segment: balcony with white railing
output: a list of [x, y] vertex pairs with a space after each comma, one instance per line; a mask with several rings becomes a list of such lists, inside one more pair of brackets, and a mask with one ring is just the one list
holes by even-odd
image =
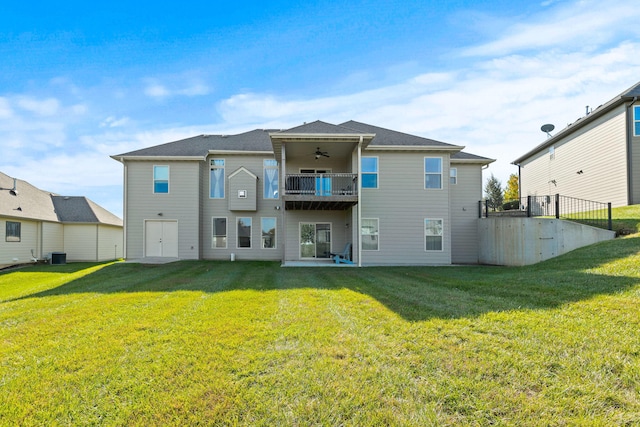
[[357, 174], [347, 173], [301, 173], [299, 174], [287, 174], [285, 178], [285, 189], [283, 197], [286, 209], [291, 210], [345, 210], [358, 203]]

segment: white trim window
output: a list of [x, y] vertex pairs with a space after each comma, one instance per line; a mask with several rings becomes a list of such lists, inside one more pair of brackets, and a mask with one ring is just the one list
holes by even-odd
[[278, 184], [279, 170], [277, 161], [273, 159], [266, 159], [263, 161], [264, 177], [264, 184], [263, 199], [278, 199], [279, 197]]
[[456, 185], [457, 183], [457, 168], [450, 168], [450, 184], [452, 185]]
[[634, 130], [633, 131], [633, 135], [637, 137], [640, 136], [640, 106], [634, 106], [633, 111], [634, 111], [633, 126]]
[[426, 218], [424, 223], [425, 247], [425, 251], [443, 251], [443, 219], [432, 219]]
[[153, 194], [165, 194], [169, 193], [169, 166], [165, 165], [153, 165]]
[[549, 155], [549, 159], [551, 160], [555, 159], [555, 148], [553, 145], [549, 147], [548, 151]]
[[252, 217], [237, 217], [237, 248], [251, 248], [252, 246], [251, 242], [252, 232]]
[[362, 251], [379, 251], [379, 218], [363, 218], [361, 222], [361, 233]]
[[225, 159], [210, 159], [210, 198], [215, 199], [225, 199]]
[[276, 229], [277, 221], [275, 217], [261, 217], [261, 249], [276, 249]]
[[378, 189], [378, 167], [379, 161], [378, 157], [361, 157], [361, 164], [362, 188], [367, 188]]
[[443, 161], [442, 157], [424, 157], [424, 172], [425, 176], [424, 180], [425, 184], [425, 189], [442, 189], [442, 174], [443, 166], [442, 168]]
[[227, 249], [227, 217], [212, 217], [212, 248], [217, 249]]

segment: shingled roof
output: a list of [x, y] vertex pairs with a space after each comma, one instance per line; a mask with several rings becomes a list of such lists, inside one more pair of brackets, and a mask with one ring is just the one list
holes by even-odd
[[[388, 129], [351, 120], [341, 124], [336, 125], [318, 120], [285, 130], [271, 129], [258, 129], [235, 135], [201, 135], [176, 141], [112, 156], [116, 160], [121, 161], [127, 158], [158, 158], [167, 157], [198, 160], [205, 160], [210, 151], [225, 151], [274, 152], [274, 147], [270, 135], [275, 138], [284, 137], [289, 134], [296, 135], [351, 135], [355, 136], [366, 134], [371, 136], [375, 135], [368, 145], [369, 148], [384, 147], [420, 147], [439, 148], [449, 151], [461, 150], [462, 147], [435, 140]], [[452, 155], [453, 159], [489, 163], [495, 160], [460, 151]]]
[[[62, 196], [41, 190], [25, 181], [19, 179], [15, 180], [0, 171], [0, 216], [10, 217], [18, 219], [47, 221], [65, 223], [86, 223], [122, 226], [124, 222], [115, 215], [85, 197], [72, 197]], [[13, 188], [15, 181], [15, 191]]]

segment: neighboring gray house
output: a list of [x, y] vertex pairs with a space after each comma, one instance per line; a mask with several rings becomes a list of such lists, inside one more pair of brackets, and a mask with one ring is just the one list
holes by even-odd
[[532, 195], [550, 195], [554, 194], [601, 202], [611, 202], [614, 207], [640, 203], [640, 101], [640, 82], [633, 86], [570, 125], [522, 156], [512, 162], [519, 167], [521, 197]]
[[37, 188], [25, 181], [11, 178], [0, 172], [0, 267], [4, 266], [31, 262], [35, 259], [44, 259], [52, 252], [65, 252], [67, 261], [101, 261], [121, 258], [123, 254], [123, 227], [122, 220], [85, 197], [70, 197], [55, 195]]
[[331, 253], [339, 253], [350, 246], [350, 257], [356, 265], [431, 265], [478, 262], [478, 241], [477, 237], [478, 203], [482, 196], [482, 169], [495, 160], [462, 152], [462, 147], [353, 121], [337, 125], [317, 121], [286, 130], [255, 130], [236, 135], [204, 135], [113, 156], [124, 165], [125, 258], [164, 257], [186, 259], [229, 259], [278, 260], [286, 264], [311, 261], [331, 260]]

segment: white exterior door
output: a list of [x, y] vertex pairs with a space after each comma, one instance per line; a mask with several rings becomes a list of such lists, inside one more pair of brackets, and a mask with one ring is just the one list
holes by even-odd
[[146, 221], [145, 228], [145, 257], [178, 257], [178, 230], [177, 221]]

